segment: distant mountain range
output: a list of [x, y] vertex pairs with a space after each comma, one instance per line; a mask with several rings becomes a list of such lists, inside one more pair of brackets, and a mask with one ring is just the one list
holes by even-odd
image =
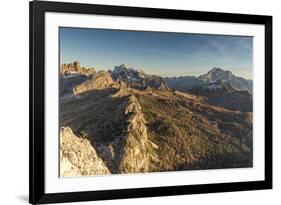
[[78, 61], [70, 64], [62, 64], [60, 68], [60, 111], [59, 115], [60, 125], [60, 143], [61, 172], [62, 176], [88, 176], [92, 175], [185, 170], [223, 168], [252, 167], [253, 160], [252, 155], [252, 97], [251, 90], [244, 90], [245, 79], [235, 76], [230, 72], [215, 68], [204, 75], [197, 77], [188, 76], [175, 78], [165, 78], [155, 75], [149, 75], [142, 71], [122, 65], [116, 67], [112, 70], [98, 72], [93, 68], [83, 68]]
[[192, 76], [172, 77], [168, 77], [164, 78], [165, 81], [170, 88], [184, 92], [189, 91], [196, 87], [207, 84], [211, 82], [214, 82], [218, 80], [222, 81], [230, 85], [234, 88], [238, 90], [245, 90], [251, 93], [252, 93], [252, 80], [248, 80], [241, 77], [236, 77], [233, 73], [229, 71], [225, 71], [220, 68], [215, 67], [205, 74], [201, 75], [198, 77]]

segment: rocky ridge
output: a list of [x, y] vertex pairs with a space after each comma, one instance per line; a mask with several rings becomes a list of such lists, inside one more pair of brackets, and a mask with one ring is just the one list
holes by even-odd
[[87, 80], [80, 84], [74, 87], [73, 90], [74, 95], [88, 91], [98, 89], [102, 89], [110, 87], [114, 87], [114, 84], [116, 87], [116, 84], [112, 79], [108, 72], [104, 71], [100, 71], [96, 73], [89, 76]]
[[128, 101], [125, 110], [125, 125], [124, 132], [120, 135], [123, 135], [120, 141], [113, 146], [123, 147], [122, 149], [118, 148], [119, 152], [118, 154], [119, 156], [118, 168], [117, 170], [121, 173], [130, 173], [143, 172], [147, 172], [149, 168], [149, 155], [150, 145], [148, 139], [147, 129], [145, 124], [145, 120], [143, 114], [142, 114], [140, 105], [134, 95], [128, 96]]
[[253, 84], [252, 80], [248, 80], [241, 77], [235, 76], [231, 71], [220, 69], [222, 68], [214, 67], [209, 71], [205, 74], [201, 75], [197, 77], [193, 76], [168, 77], [164, 78], [165, 81], [171, 89], [173, 89], [184, 92], [188, 92], [194, 88], [195, 87], [202, 86], [202, 85], [218, 81], [222, 81], [230, 85], [234, 88], [238, 90], [248, 91], [248, 92], [252, 93], [253, 85]]

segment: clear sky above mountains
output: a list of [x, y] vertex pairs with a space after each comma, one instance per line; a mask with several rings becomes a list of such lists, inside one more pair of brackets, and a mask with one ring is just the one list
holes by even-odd
[[78, 60], [82, 66], [92, 66], [99, 70], [113, 69], [115, 65], [125, 64], [129, 67], [133, 67], [137, 69], [141, 69], [150, 74], [156, 74], [164, 77], [169, 76], [193, 75], [197, 76], [205, 73], [214, 67], [219, 67], [223, 69], [232, 71], [235, 75], [247, 78], [252, 78], [253, 56], [253, 41], [252, 37], [213, 35], [205, 35], [181, 33], [153, 32], [130, 31], [95, 29], [73, 28], [60, 28], [60, 63], [69, 63]]

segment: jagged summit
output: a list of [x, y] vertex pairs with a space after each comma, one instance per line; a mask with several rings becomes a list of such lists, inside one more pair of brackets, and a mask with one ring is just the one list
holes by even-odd
[[141, 89], [151, 88], [157, 90], [167, 90], [169, 89], [167, 85], [163, 79], [159, 76], [155, 75], [151, 75], [145, 74], [144, 70], [135, 69], [131, 67], [129, 69], [126, 65], [122, 64], [119, 66], [115, 66], [113, 71], [110, 72], [113, 79], [116, 80], [125, 82], [128, 86], [136, 88]]
[[137, 72], [142, 74], [146, 74], [145, 73], [144, 71], [140, 69], [136, 69], [132, 67], [128, 67], [127, 65], [123, 64], [122, 64], [118, 66], [115, 66], [112, 72], [113, 73], [128, 72]]

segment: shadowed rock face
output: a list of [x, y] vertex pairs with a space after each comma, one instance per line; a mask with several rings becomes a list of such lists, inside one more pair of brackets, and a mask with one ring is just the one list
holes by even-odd
[[63, 98], [74, 94], [73, 91], [73, 89], [77, 86], [78, 86], [89, 79], [89, 77], [85, 75], [81, 74], [70, 74], [68, 75], [60, 74], [59, 81], [60, 79], [60, 84], [59, 89], [60, 87], [60, 98]]
[[[136, 72], [121, 66], [118, 70], [118, 78], [111, 72], [102, 71], [89, 75], [77, 73], [65, 75], [61, 73], [60, 94], [60, 110], [61, 142], [60, 146], [61, 158], [61, 176], [88, 176], [104, 174], [114, 174], [187, 170], [200, 169], [252, 167], [252, 113], [237, 110], [210, 102], [202, 92], [190, 94], [168, 89], [158, 89], [158, 86], [153, 86], [148, 89], [142, 89], [132, 86], [132, 79], [123, 80], [130, 76], [135, 76], [130, 74]], [[235, 98], [236, 89], [222, 81], [217, 81], [210, 84], [204, 84], [203, 90], [207, 89], [207, 95], [215, 91], [222, 100], [225, 95], [225, 104], [232, 105], [226, 100]], [[142, 71], [138, 71], [140, 77], [145, 75]], [[145, 85], [149, 77], [143, 77]], [[157, 78], [152, 78], [150, 85]], [[121, 73], [126, 70], [125, 77]], [[228, 92], [234, 95], [228, 96]], [[243, 99], [240, 95], [239, 99]]]

